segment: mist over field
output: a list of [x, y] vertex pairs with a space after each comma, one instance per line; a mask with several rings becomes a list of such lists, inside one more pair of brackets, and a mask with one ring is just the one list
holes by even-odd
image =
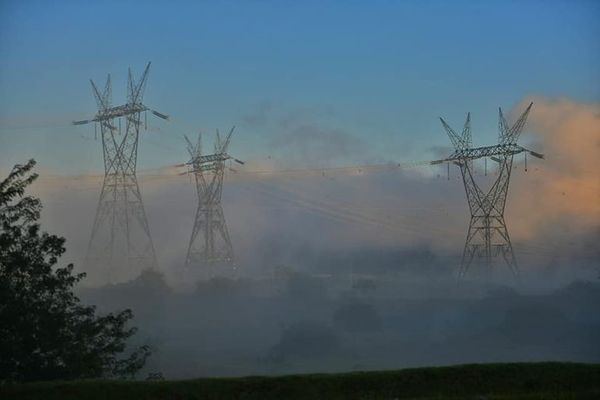
[[189, 378], [199, 376], [229, 376], [386, 369], [467, 363], [560, 360], [587, 362], [599, 362], [600, 319], [596, 306], [600, 300], [600, 285], [596, 282], [574, 282], [558, 289], [529, 291], [501, 285], [464, 282], [459, 285], [449, 279], [408, 279], [400, 274], [388, 273], [373, 277], [336, 278], [332, 276], [316, 276], [280, 267], [269, 279], [236, 279], [218, 278], [199, 282], [193, 291], [179, 292], [167, 286], [158, 274], [148, 272], [132, 282], [79, 291], [83, 300], [98, 305], [101, 312], [131, 306], [140, 330], [135, 341], [150, 343], [155, 352], [144, 371], [160, 372], [167, 378]]
[[[376, 168], [360, 165], [344, 168], [306, 169], [311, 160], [304, 158], [304, 168], [298, 168], [298, 161], [288, 161], [285, 152], [267, 158], [246, 160], [246, 164], [226, 172], [222, 204], [235, 251], [238, 274], [243, 277], [271, 276], [274, 268], [282, 265], [303, 272], [328, 273], [353, 271], [370, 275], [384, 272], [407, 273], [429, 281], [453, 276], [459, 263], [468, 225], [468, 208], [459, 171], [454, 165], [448, 174], [445, 166], [407, 165], [401, 160], [380, 159]], [[592, 279], [597, 275], [600, 251], [596, 244], [600, 234], [600, 168], [596, 160], [600, 158], [600, 105], [593, 103], [582, 103], [563, 98], [526, 97], [509, 111], [509, 115], [518, 114], [530, 100], [535, 103], [521, 141], [545, 154], [546, 160], [529, 159], [526, 172], [523, 155], [516, 155], [507, 202], [506, 220], [520, 268], [522, 284], [534, 287], [557, 287], [578, 279]], [[197, 204], [196, 190], [191, 175], [177, 175], [186, 169], [165, 166], [162, 170], [140, 171], [138, 179], [161, 270], [170, 284], [176, 287], [189, 283], [182, 270]], [[65, 236], [68, 242], [67, 260], [81, 270], [102, 182], [102, 175], [63, 176], [45, 172], [42, 164], [39, 181], [33, 187], [46, 206], [42, 216], [49, 228]], [[330, 152], [346, 144], [336, 136], [302, 136], [302, 141], [286, 141], [290, 153], [302, 154], [302, 148], [311, 147], [311, 153]], [[497, 177], [491, 161], [486, 176], [483, 161], [475, 162], [476, 178], [485, 189]], [[100, 265], [98, 271], [88, 269], [87, 286], [105, 283], [109, 278]], [[509, 283], [514, 280], [499, 259], [490, 279]], [[295, 121], [288, 115], [280, 119], [288, 126], [301, 126], [312, 120], [301, 113]], [[248, 129], [260, 127], [256, 117], [248, 127], [241, 126], [233, 139], [232, 152], [238, 151], [234, 141]], [[450, 154], [450, 149], [433, 148], [429, 160]], [[124, 271], [121, 280], [133, 279], [140, 271]], [[463, 114], [449, 120], [455, 126], [461, 126]], [[476, 278], [482, 268], [475, 267], [468, 273]], [[439, 143], [447, 142], [440, 125]], [[182, 159], [185, 155], [184, 141], [180, 138]], [[479, 139], [475, 120], [475, 145]], [[205, 135], [206, 143], [213, 141], [211, 135]]]
[[[43, 214], [49, 228], [68, 237], [66, 259], [89, 275], [79, 292], [82, 299], [104, 311], [132, 307], [140, 330], [136, 340], [150, 343], [155, 352], [145, 370], [171, 378], [378, 369], [479, 362], [551, 360], [600, 362], [600, 319], [595, 306], [600, 300], [598, 235], [599, 231], [598, 172], [599, 105], [579, 104], [569, 100], [534, 98], [536, 104], [524, 140], [546, 153], [546, 160], [530, 160], [526, 173], [523, 157], [516, 157], [506, 215], [521, 274], [516, 280], [499, 258], [491, 271], [474, 262], [465, 281], [456, 278], [468, 222], [467, 204], [458, 170], [441, 167], [398, 168], [395, 164], [373, 170], [368, 167], [277, 175], [267, 173], [295, 166], [274, 160], [248, 160], [247, 165], [227, 174], [222, 202], [236, 255], [235, 272], [228, 265], [182, 268], [196, 205], [195, 188], [189, 176], [178, 176], [168, 169], [165, 175], [140, 173], [140, 184], [160, 266], [159, 271], [128, 271], [111, 283], [105, 270], [85, 270], [82, 264], [101, 178], [97, 177], [41, 178], [36, 187], [46, 207]], [[339, 135], [313, 137], [302, 135], [302, 142], [286, 140], [286, 146], [330, 150], [341, 145]], [[476, 164], [477, 179], [485, 184], [496, 177], [491, 166], [486, 177], [482, 165]], [[562, 147], [561, 139], [569, 134], [569, 147]]]

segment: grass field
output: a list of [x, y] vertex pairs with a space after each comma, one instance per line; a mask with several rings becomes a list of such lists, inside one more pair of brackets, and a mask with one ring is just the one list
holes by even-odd
[[479, 364], [458, 366], [334, 374], [293, 375], [273, 377], [213, 378], [175, 381], [118, 381], [100, 380], [32, 383], [0, 386], [0, 399], [41, 399], [46, 400], [93, 399], [128, 400], [132, 399], [163, 400], [206, 399], [374, 399], [438, 399], [442, 398], [461, 399], [600, 399], [600, 364], [585, 364], [548, 362], [544, 363]]

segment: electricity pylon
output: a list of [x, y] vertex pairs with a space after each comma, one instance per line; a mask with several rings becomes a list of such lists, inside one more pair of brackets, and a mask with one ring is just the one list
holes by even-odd
[[[499, 132], [498, 145], [474, 148], [472, 146], [470, 113], [468, 114], [461, 134], [456, 133], [441, 117], [440, 120], [454, 147], [455, 151], [447, 158], [431, 162], [433, 164], [447, 163], [454, 162], [460, 169], [469, 206], [471, 218], [463, 252], [459, 276], [464, 277], [475, 257], [482, 259], [487, 267], [491, 267], [492, 258], [501, 255], [511, 271], [514, 275], [518, 275], [518, 267], [504, 217], [504, 213], [512, 168], [514, 155], [524, 152], [539, 158], [545, 157], [541, 154], [527, 149], [516, 144], [533, 104], [532, 102], [513, 125], [509, 126], [503, 115], [501, 108], [499, 110]], [[479, 187], [473, 176], [473, 160], [487, 157], [498, 163], [498, 174], [490, 188], [485, 192]]]
[[234, 130], [234, 126], [223, 141], [218, 131], [213, 154], [202, 155], [202, 147], [201, 134], [199, 134], [195, 145], [186, 137], [189, 153], [191, 158], [189, 162], [183, 165], [191, 166], [195, 179], [198, 198], [198, 204], [193, 228], [188, 247], [185, 264], [186, 268], [199, 264], [204, 265], [220, 262], [229, 263], [233, 262], [234, 256], [233, 248], [227, 228], [221, 203], [221, 199], [226, 161], [231, 159], [240, 164], [244, 163], [230, 156], [227, 151]]
[[[105, 174], [85, 261], [86, 267], [94, 266], [107, 267], [111, 282], [117, 272], [139, 273], [143, 268], [157, 268], [157, 262], [154, 248], [136, 176], [138, 142], [141, 124], [147, 125], [146, 111], [166, 120], [168, 116], [153, 110], [144, 105], [142, 101], [150, 66], [149, 62], [140, 79], [136, 81], [129, 69], [127, 92], [127, 104], [112, 107], [112, 91], [110, 73], [102, 93], [91, 79], [90, 83], [98, 106], [98, 111], [93, 119], [72, 122], [75, 126], [94, 122], [96, 135], [99, 124], [102, 143]], [[144, 122], [140, 119], [144, 112]]]

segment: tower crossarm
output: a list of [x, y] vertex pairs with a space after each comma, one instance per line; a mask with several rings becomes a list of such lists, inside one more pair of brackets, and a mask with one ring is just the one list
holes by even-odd
[[103, 111], [97, 114], [93, 121], [98, 121], [109, 120], [115, 118], [121, 117], [146, 111], [148, 108], [139, 102], [135, 104], [127, 104], [110, 108]]
[[475, 148], [459, 149], [455, 150], [448, 158], [432, 161], [429, 163], [432, 165], [448, 162], [455, 162], [459, 163], [464, 161], [473, 160], [485, 157], [505, 157], [518, 154], [525, 152], [543, 160], [544, 155], [525, 148], [519, 145], [512, 143], [500, 144], [492, 146], [487, 146]]
[[98, 122], [109, 121], [116, 118], [127, 116], [143, 112], [148, 111], [160, 118], [168, 120], [169, 116], [154, 110], [141, 103], [128, 104], [113, 107], [105, 109], [101, 109], [92, 120], [87, 120], [73, 121], [73, 125], [81, 125], [93, 122]]
[[217, 154], [203, 155], [199, 156], [192, 159], [188, 164], [196, 164], [194, 165], [219, 162], [223, 162], [228, 160], [232, 158], [231, 156], [226, 153], [215, 153]]
[[240, 164], [244, 164], [245, 163], [235, 158], [224, 152], [220, 152], [222, 153], [218, 153], [207, 155], [202, 155], [194, 157], [188, 162], [183, 165], [192, 165], [196, 171], [198, 169], [207, 170], [212, 170], [217, 168], [218, 164], [222, 163], [228, 160], [232, 160]]

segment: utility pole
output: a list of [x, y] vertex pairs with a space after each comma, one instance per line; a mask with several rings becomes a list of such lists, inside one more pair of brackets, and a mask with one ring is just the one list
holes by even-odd
[[129, 69], [127, 92], [127, 104], [112, 107], [112, 94], [111, 79], [109, 74], [102, 93], [91, 79], [90, 81], [98, 107], [98, 111], [92, 120], [73, 121], [74, 125], [94, 123], [96, 132], [99, 124], [102, 143], [105, 174], [85, 261], [85, 265], [88, 270], [92, 267], [108, 268], [109, 281], [113, 281], [116, 275], [123, 276], [122, 270], [138, 273], [145, 268], [157, 268], [156, 256], [136, 176], [138, 143], [140, 130], [142, 123], [146, 128], [146, 115], [147, 111], [160, 118], [167, 120], [168, 116], [145, 106], [142, 101], [150, 66], [149, 62], [140, 79], [136, 81]]
[[233, 248], [226, 224], [221, 201], [226, 160], [233, 160], [241, 165], [245, 163], [230, 156], [227, 152], [235, 126], [233, 127], [223, 141], [218, 130], [214, 147], [214, 153], [205, 155], [202, 151], [202, 139], [200, 133], [195, 145], [185, 136], [188, 146], [188, 151], [191, 158], [189, 162], [183, 165], [189, 166], [194, 175], [198, 197], [198, 204], [187, 252], [185, 264], [186, 269], [199, 264], [205, 266], [216, 263], [224, 263], [229, 264], [233, 263], [234, 257]]
[[[459, 167], [462, 177], [469, 206], [471, 218], [463, 252], [459, 276], [464, 278], [475, 257], [482, 259], [487, 267], [491, 268], [493, 258], [501, 255], [515, 277], [518, 273], [518, 266], [504, 217], [505, 208], [512, 168], [514, 155], [525, 152], [543, 160], [543, 155], [519, 146], [517, 142], [533, 104], [532, 102], [514, 124], [510, 127], [499, 108], [499, 133], [497, 145], [474, 148], [472, 146], [470, 113], [468, 114], [461, 134], [456, 133], [441, 117], [441, 122], [453, 145], [455, 150], [449, 157], [431, 162], [430, 164], [453, 163]], [[489, 158], [498, 164], [498, 175], [488, 191], [483, 191], [473, 178], [473, 159]]]

